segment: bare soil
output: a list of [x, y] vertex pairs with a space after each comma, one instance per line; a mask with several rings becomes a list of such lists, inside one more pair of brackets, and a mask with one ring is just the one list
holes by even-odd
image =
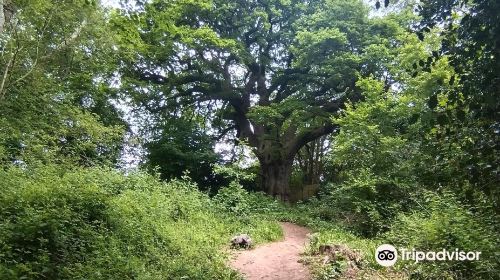
[[307, 235], [311, 230], [291, 223], [281, 223], [284, 233], [284, 240], [277, 242], [270, 243], [259, 246], [254, 249], [238, 252], [231, 261], [231, 266], [244, 275], [245, 279], [250, 280], [259, 280], [263, 279], [272, 280], [310, 280], [312, 277], [307, 267], [299, 262], [301, 253], [303, 252], [304, 248], [308, 241]]

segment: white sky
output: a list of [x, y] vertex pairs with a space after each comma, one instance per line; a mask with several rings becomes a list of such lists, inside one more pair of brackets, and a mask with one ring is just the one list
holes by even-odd
[[101, 0], [101, 3], [105, 6], [112, 7], [116, 7], [116, 8], [120, 7], [119, 4], [119, 0]]

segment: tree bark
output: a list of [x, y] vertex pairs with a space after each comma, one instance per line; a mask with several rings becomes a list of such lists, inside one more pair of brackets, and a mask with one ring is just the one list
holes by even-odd
[[4, 29], [5, 21], [4, 4], [4, 0], [0, 0], [0, 33], [2, 33]]
[[[267, 194], [285, 202], [289, 202], [290, 192], [290, 179], [292, 171], [293, 162], [299, 150], [309, 142], [333, 131], [335, 125], [328, 123], [325, 126], [297, 134], [284, 135], [280, 137], [277, 135], [273, 137], [272, 131], [260, 132], [256, 132], [264, 128], [255, 127], [255, 132], [249, 130], [248, 133], [254, 138], [249, 138], [248, 135], [244, 135], [240, 132], [238, 136], [244, 140], [254, 140], [248, 141], [253, 148], [254, 146], [254, 152], [259, 161], [261, 169], [261, 184], [262, 188]], [[242, 127], [238, 128], [241, 132]]]
[[292, 168], [292, 160], [285, 160], [283, 161], [275, 161], [267, 163], [261, 162], [262, 182], [262, 186], [266, 193], [281, 201], [285, 202], [289, 202], [290, 189], [289, 185]]

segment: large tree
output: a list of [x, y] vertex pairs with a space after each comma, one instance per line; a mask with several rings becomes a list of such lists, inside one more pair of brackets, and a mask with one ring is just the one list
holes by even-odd
[[[447, 143], [449, 147], [461, 147], [462, 154], [456, 165], [460, 168], [460, 177], [471, 184], [466, 193], [470, 201], [477, 201], [474, 193], [478, 190], [483, 191], [499, 208], [500, 194], [497, 186], [500, 181], [500, 83], [500, 1], [492, 0], [477, 0], [473, 1], [461, 0], [430, 0], [420, 2], [415, 8], [422, 18], [416, 26], [420, 40], [428, 39], [434, 31], [439, 31], [443, 39], [441, 46], [434, 54], [436, 58], [441, 56], [448, 58], [455, 72], [449, 83], [454, 88], [437, 90], [429, 99], [429, 106], [434, 110], [434, 120], [432, 124], [439, 133], [435, 143]], [[440, 156], [441, 164], [448, 165], [456, 155]], [[433, 63], [433, 59], [427, 58], [427, 64]]]
[[[123, 88], [154, 115], [164, 114], [172, 108], [194, 103], [200, 108], [212, 108], [212, 121], [221, 124], [221, 132], [236, 130], [236, 138], [251, 146], [261, 165], [264, 190], [282, 200], [288, 200], [288, 183], [294, 157], [304, 145], [335, 130], [336, 126], [330, 118], [341, 111], [345, 103], [361, 100], [362, 96], [355, 85], [359, 77], [373, 75], [380, 77], [385, 76], [384, 64], [388, 59], [389, 48], [399, 43], [391, 36], [399, 30], [396, 21], [368, 17], [369, 9], [361, 1], [339, 0], [308, 1], [302, 0], [206, 0], [196, 1], [188, 0], [141, 2], [114, 18], [120, 37], [122, 57]], [[388, 84], [391, 77], [384, 77]]]
[[0, 35], [0, 164], [21, 163], [28, 165], [35, 162], [49, 162], [91, 165], [116, 162], [120, 153], [123, 134], [123, 124], [117, 111], [110, 101], [113, 90], [110, 86], [115, 63], [110, 55], [111, 39], [107, 37], [105, 16], [97, 1], [77, 0], [52, 1], [48, 0], [3, 0], [3, 31]]

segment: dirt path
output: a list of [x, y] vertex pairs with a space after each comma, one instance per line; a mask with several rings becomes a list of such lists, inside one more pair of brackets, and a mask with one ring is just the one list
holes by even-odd
[[302, 253], [304, 246], [307, 242], [307, 235], [310, 231], [306, 228], [289, 223], [281, 223], [285, 236], [284, 240], [263, 245], [251, 250], [239, 252], [231, 262], [231, 266], [241, 272], [247, 280], [259, 280], [263, 279], [272, 280], [310, 280], [311, 276], [307, 268], [303, 264], [298, 262], [300, 258], [299, 254]]

